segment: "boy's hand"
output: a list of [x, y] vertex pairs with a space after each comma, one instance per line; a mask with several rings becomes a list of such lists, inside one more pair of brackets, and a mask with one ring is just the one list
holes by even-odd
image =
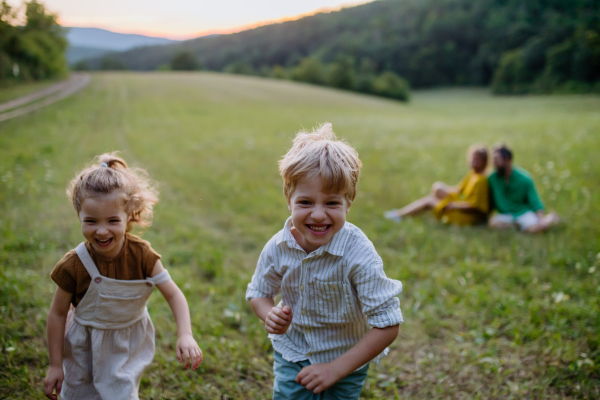
[[337, 382], [342, 377], [332, 363], [324, 363], [320, 364], [314, 364], [303, 368], [298, 374], [296, 378], [296, 382], [302, 385], [308, 390], [310, 390], [317, 394], [322, 392]]
[[187, 369], [190, 364], [193, 371], [202, 363], [203, 359], [203, 355], [198, 345], [191, 335], [182, 335], [178, 340], [176, 346], [176, 354], [179, 361], [181, 364], [185, 359], [185, 364], [184, 369]]
[[[63, 370], [62, 365], [58, 367], [50, 367], [44, 380], [44, 394], [48, 399], [57, 400], [62, 388], [62, 384], [64, 379], [64, 374]], [[54, 391], [56, 387], [56, 395]]]
[[273, 307], [266, 317], [265, 322], [265, 327], [268, 332], [274, 334], [284, 334], [287, 330], [292, 321], [293, 314], [292, 309], [288, 306], [282, 307]]

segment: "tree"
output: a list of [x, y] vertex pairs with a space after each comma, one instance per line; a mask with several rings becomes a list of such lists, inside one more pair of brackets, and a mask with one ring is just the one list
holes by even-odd
[[319, 60], [315, 58], [310, 57], [302, 59], [300, 63], [297, 67], [292, 70], [291, 78], [294, 80], [299, 81], [315, 84], [322, 85], [326, 82], [324, 69], [322, 64]]
[[328, 81], [329, 85], [338, 88], [350, 90], [354, 88], [355, 84], [355, 75], [352, 58], [343, 55], [337, 57], [336, 61], [329, 67]]
[[[57, 22], [57, 16], [47, 12], [44, 6], [36, 0], [24, 2], [25, 8], [25, 24], [20, 27], [18, 14], [4, 0], [0, 6], [0, 79], [43, 79], [59, 77], [65, 75], [68, 71], [65, 56], [65, 52], [68, 45], [65, 36], [65, 31]], [[18, 77], [13, 71], [19, 71]]]
[[373, 93], [385, 97], [387, 97], [407, 102], [410, 97], [410, 89], [407, 81], [401, 78], [391, 71], [387, 71], [382, 74], [373, 81]]
[[196, 70], [200, 69], [200, 64], [195, 54], [188, 50], [184, 50], [174, 55], [171, 61], [171, 69], [174, 70], [187, 71]]
[[126, 68], [125, 64], [120, 60], [116, 57], [112, 55], [107, 55], [102, 58], [100, 64], [100, 70], [125, 70]]

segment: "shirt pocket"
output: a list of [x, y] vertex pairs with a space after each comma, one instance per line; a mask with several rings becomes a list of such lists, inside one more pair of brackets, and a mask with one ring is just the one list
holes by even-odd
[[316, 322], [323, 324], [334, 324], [350, 322], [353, 313], [352, 290], [349, 284], [342, 282], [326, 282], [315, 280], [313, 283], [314, 307], [314, 314]]

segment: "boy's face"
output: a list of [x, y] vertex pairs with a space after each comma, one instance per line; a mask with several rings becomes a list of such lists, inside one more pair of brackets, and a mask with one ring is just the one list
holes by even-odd
[[328, 243], [333, 237], [344, 226], [347, 214], [351, 205], [342, 193], [323, 193], [321, 177], [318, 175], [312, 178], [303, 178], [297, 184], [288, 201], [288, 207], [291, 212], [293, 227], [291, 231], [299, 245], [308, 253], [309, 253]]

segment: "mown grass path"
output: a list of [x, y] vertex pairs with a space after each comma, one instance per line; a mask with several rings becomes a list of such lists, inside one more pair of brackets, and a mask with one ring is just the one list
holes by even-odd
[[[191, 304], [193, 326], [206, 358], [200, 370], [183, 372], [174, 355], [175, 326], [167, 304], [156, 292], [148, 306], [157, 330], [157, 356], [142, 380], [141, 399], [270, 398], [272, 381], [272, 351], [265, 332], [243, 297], [263, 245], [283, 225], [287, 214], [276, 163], [290, 145], [296, 130], [326, 121], [332, 122], [335, 131], [358, 149], [364, 166], [357, 199], [347, 218], [366, 232], [383, 258], [387, 274], [404, 282], [401, 304], [406, 321], [388, 357], [377, 367], [371, 367], [363, 398], [517, 399], [524, 398], [599, 398], [600, 261], [599, 193], [600, 169], [600, 98], [592, 96], [494, 97], [482, 89], [453, 89], [416, 92], [410, 105], [290, 82], [206, 73], [97, 73], [88, 89], [29, 116], [0, 123], [0, 398], [42, 399], [41, 384], [48, 361], [44, 335], [45, 321], [55, 286], [48, 275], [62, 255], [82, 240], [77, 219], [64, 193], [67, 183], [87, 160], [105, 151], [122, 150], [126, 160], [145, 168], [161, 184], [161, 200], [155, 211], [155, 223], [144, 235], [163, 256], [163, 261]], [[396, 224], [383, 220], [382, 211], [402, 205], [426, 192], [433, 181], [457, 182], [466, 170], [465, 151], [474, 141], [492, 145], [503, 140], [515, 149], [515, 162], [532, 172], [546, 206], [564, 216], [567, 226], [540, 236], [443, 226], [427, 216]]]

